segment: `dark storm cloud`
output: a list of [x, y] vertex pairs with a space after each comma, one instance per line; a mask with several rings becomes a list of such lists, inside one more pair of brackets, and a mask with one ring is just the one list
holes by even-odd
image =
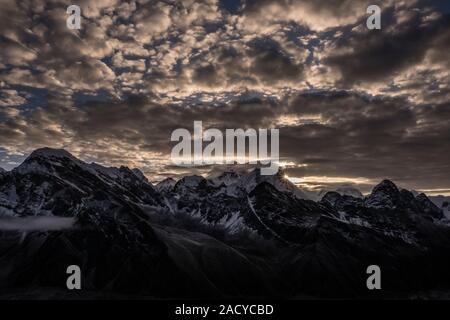
[[[218, 107], [199, 103], [195, 105], [164, 105], [142, 96], [132, 96], [123, 101], [92, 102], [76, 107], [61, 104], [57, 97], [49, 97], [47, 107], [34, 109], [26, 118], [20, 117], [0, 123], [0, 145], [11, 150], [30, 150], [47, 145], [67, 148], [84, 158], [88, 156], [101, 161], [118, 165], [126, 163], [141, 165], [148, 162], [154, 165], [166, 165], [170, 162], [167, 158], [174, 144], [170, 142], [171, 133], [177, 128], [185, 128], [192, 132], [194, 121], [203, 121], [205, 129], [211, 127], [223, 129], [230, 128], [250, 128], [269, 127], [281, 108], [275, 101], [263, 98], [244, 98], [229, 104]], [[132, 157], [146, 152], [147, 159], [138, 161]], [[163, 159], [163, 163], [157, 163]]]
[[[0, 127], [3, 134], [20, 131], [27, 136], [33, 135], [34, 139], [23, 143], [46, 145], [51, 139], [63, 139], [70, 133], [72, 149], [90, 150], [90, 155], [116, 163], [130, 162], [129, 155], [124, 156], [114, 150], [115, 146], [119, 146], [128, 153], [134, 151], [168, 154], [173, 145], [170, 141], [170, 133], [177, 128], [185, 128], [192, 132], [194, 120], [204, 120], [204, 127], [229, 128], [266, 128], [277, 123], [280, 116], [302, 117], [319, 116], [316, 122], [284, 126], [280, 127], [281, 156], [283, 160], [309, 165], [305, 167], [289, 169], [288, 173], [293, 176], [310, 175], [319, 175], [350, 177], [364, 177], [375, 180], [388, 177], [411, 187], [431, 188], [437, 185], [444, 186], [450, 184], [450, 168], [447, 160], [450, 155], [448, 144], [450, 137], [450, 105], [412, 107], [404, 99], [396, 98], [375, 99], [348, 92], [308, 94], [288, 96], [278, 101], [271, 99], [243, 99], [218, 108], [204, 104], [189, 106], [176, 106], [162, 105], [142, 97], [132, 97], [126, 101], [114, 103], [92, 103], [76, 109], [57, 106], [35, 111], [27, 124], [19, 128], [15, 122]], [[1, 135], [1, 143], [6, 146], [12, 141], [18, 141], [19, 137]], [[166, 161], [161, 166], [166, 171], [174, 171]], [[98, 144], [105, 141], [102, 149], [92, 148], [92, 144]], [[53, 121], [61, 126], [51, 130]], [[108, 146], [108, 141], [115, 141], [113, 146]], [[151, 173], [152, 169], [148, 167], [147, 172]]]
[[346, 83], [380, 81], [385, 80], [408, 68], [413, 67], [422, 62], [428, 52], [439, 52], [433, 55], [433, 61], [439, 63], [448, 61], [448, 52], [450, 48], [449, 40], [450, 34], [450, 15], [437, 16], [435, 11], [425, 10], [417, 10], [414, 6], [397, 10], [389, 10], [383, 13], [383, 26], [381, 30], [376, 31], [360, 28], [346, 37], [339, 38], [332, 50], [331, 54], [325, 58], [324, 63], [339, 69], [342, 75], [342, 80]]
[[320, 123], [281, 128], [281, 149], [286, 152], [286, 157], [310, 165], [305, 168], [291, 170], [298, 175], [304, 174], [363, 177], [378, 179], [383, 175], [410, 186], [431, 187], [435, 184], [448, 185], [450, 181], [450, 167], [446, 159], [450, 156], [448, 142], [450, 138], [449, 121], [449, 110], [448, 105], [411, 107], [404, 99], [369, 99], [360, 95], [345, 93], [323, 95], [302, 95], [291, 100], [289, 109], [292, 114], [303, 115], [317, 114], [321, 115]]

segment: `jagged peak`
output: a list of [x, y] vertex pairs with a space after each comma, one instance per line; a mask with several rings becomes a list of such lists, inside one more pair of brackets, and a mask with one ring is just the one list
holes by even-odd
[[436, 206], [434, 204], [425, 193], [419, 193], [415, 198], [418, 202], [426, 205], [432, 207], [434, 207], [439, 208]]
[[1, 167], [0, 168], [0, 173], [6, 172], [6, 170]]
[[381, 192], [384, 193], [393, 194], [397, 194], [400, 192], [398, 188], [391, 180], [386, 179], [384, 180], [373, 188], [372, 193], [373, 194]]
[[67, 151], [63, 149], [55, 149], [46, 147], [44, 148], [36, 149], [17, 167], [12, 170], [15, 172], [20, 172], [25, 173], [34, 172], [38, 172], [50, 174], [55, 174], [55, 164], [58, 163], [57, 167], [58, 166], [66, 166], [68, 162], [76, 166], [85, 167], [87, 166], [87, 164], [73, 156], [72, 154]]
[[121, 166], [120, 168], [114, 167], [109, 167], [93, 162], [88, 164], [77, 158], [65, 149], [58, 149], [45, 147], [34, 150], [25, 160], [21, 165], [14, 170], [22, 172], [36, 171], [49, 173], [53, 173], [56, 171], [51, 167], [56, 163], [54, 162], [62, 163], [62, 160], [70, 160], [73, 164], [77, 165], [90, 172], [96, 174], [102, 174], [114, 179], [124, 176], [135, 176], [138, 180], [149, 183], [144, 174], [138, 169], [131, 169], [125, 166]]

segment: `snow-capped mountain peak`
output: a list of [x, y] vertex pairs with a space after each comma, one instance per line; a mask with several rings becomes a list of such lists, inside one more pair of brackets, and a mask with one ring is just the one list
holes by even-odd
[[248, 192], [250, 192], [258, 185], [263, 182], [266, 182], [272, 185], [277, 189], [282, 192], [287, 192], [293, 194], [296, 198], [301, 199], [309, 199], [308, 195], [286, 178], [284, 171], [280, 167], [276, 174], [272, 175], [261, 175], [261, 171], [260, 168], [257, 168], [252, 171], [240, 179], [240, 183], [242, 188]]
[[35, 157], [54, 158], [64, 158], [75, 159], [75, 157], [70, 153], [64, 149], [57, 149], [45, 147], [45, 148], [36, 149], [29, 155], [28, 159], [35, 158]]
[[378, 208], [389, 208], [394, 209], [398, 203], [398, 200], [400, 196], [400, 191], [396, 185], [392, 181], [388, 180], [383, 180], [382, 182], [373, 188], [372, 192], [369, 196], [365, 198], [365, 204], [367, 207]]
[[33, 151], [24, 161], [24, 162], [14, 169], [12, 170], [23, 174], [37, 172], [48, 174], [57, 175], [58, 168], [65, 168], [67, 169], [75, 167], [75, 166], [84, 167], [86, 164], [72, 155], [72, 154], [65, 150], [61, 149], [43, 148]]

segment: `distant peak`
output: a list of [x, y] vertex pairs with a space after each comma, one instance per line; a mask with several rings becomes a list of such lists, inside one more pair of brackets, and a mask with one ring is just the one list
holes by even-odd
[[425, 202], [431, 202], [431, 201], [425, 193], [421, 193], [419, 194], [414, 198], [418, 201]]
[[172, 187], [176, 184], [176, 180], [172, 179], [174, 178], [168, 177], [156, 184], [157, 187], [164, 187], [168, 186]]
[[165, 183], [169, 183], [176, 182], [175, 179], [173, 179], [172, 177], [168, 177], [164, 179], [157, 184]]
[[342, 198], [342, 195], [335, 191], [329, 191], [322, 197], [322, 200], [339, 199]]
[[168, 177], [156, 184], [156, 186], [157, 190], [162, 191], [169, 191], [173, 189], [173, 188], [176, 184], [176, 180], [170, 177]]
[[38, 172], [49, 174], [53, 174], [57, 171], [57, 167], [65, 166], [69, 163], [80, 166], [84, 166], [86, 164], [75, 157], [67, 151], [63, 149], [41, 148], [34, 151], [17, 167], [13, 170], [23, 173]]
[[426, 194], [422, 193], [418, 194], [415, 199], [422, 210], [424, 212], [431, 215], [436, 218], [441, 220], [444, 216], [443, 211], [430, 200]]
[[342, 199], [342, 195], [335, 191], [329, 191], [323, 196], [320, 202], [324, 203], [328, 203], [335, 207], [336, 203]]

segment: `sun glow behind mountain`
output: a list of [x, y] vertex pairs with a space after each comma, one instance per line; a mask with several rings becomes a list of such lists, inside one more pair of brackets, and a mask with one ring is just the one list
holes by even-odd
[[362, 177], [346, 177], [324, 176], [314, 176], [292, 177], [285, 175], [285, 178], [293, 183], [300, 188], [309, 190], [313, 191], [315, 190], [319, 190], [323, 187], [335, 185], [351, 185], [365, 193], [369, 192], [372, 186], [378, 183], [379, 181], [374, 180]]

